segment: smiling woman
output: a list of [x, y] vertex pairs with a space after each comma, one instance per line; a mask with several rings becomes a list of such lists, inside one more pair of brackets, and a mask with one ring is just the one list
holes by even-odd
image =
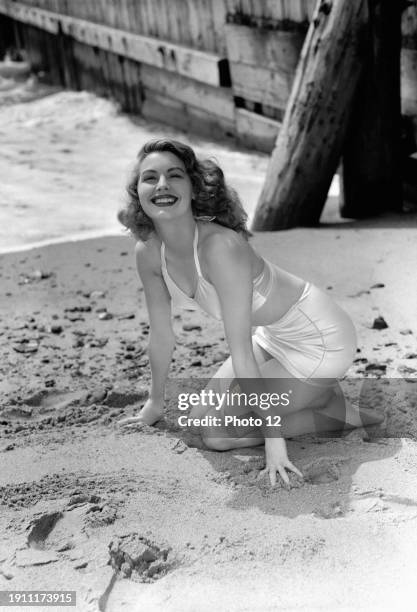
[[[356, 349], [356, 331], [348, 315], [320, 289], [263, 259], [249, 244], [246, 217], [237, 194], [226, 185], [222, 170], [212, 161], [199, 161], [190, 147], [178, 142], [164, 139], [149, 142], [141, 150], [128, 187], [129, 201], [118, 217], [137, 239], [136, 265], [143, 284], [150, 324], [149, 353], [152, 380], [149, 398], [138, 415], [120, 422], [127, 427], [138, 421], [151, 425], [163, 417], [165, 385], [175, 344], [171, 318], [171, 303], [184, 307], [198, 305], [209, 314], [223, 321], [231, 356], [224, 363], [206, 388], [213, 397], [231, 397], [237, 389], [242, 396], [271, 397], [267, 411], [261, 402], [212, 406], [202, 402], [191, 409], [190, 418], [208, 448], [222, 450], [265, 443], [266, 464], [271, 484], [276, 484], [276, 471], [288, 483], [287, 469], [302, 475], [288, 458], [284, 438], [316, 431], [360, 426], [381, 421], [373, 411], [360, 413], [338, 393], [337, 378], [344, 374], [352, 362]], [[283, 396], [291, 384], [291, 402], [272, 403], [272, 397]], [[314, 413], [322, 410], [321, 422]], [[278, 422], [280, 427], [269, 426]]]
[[152, 220], [183, 214], [191, 205], [193, 195], [191, 181], [187, 174], [184, 164], [179, 165], [179, 161], [174, 154], [167, 152], [162, 157], [157, 151], [148, 155], [143, 161], [137, 187], [139, 199], [145, 214]]
[[[148, 141], [140, 151], [127, 186], [128, 198], [128, 204], [119, 214], [119, 220], [127, 227], [137, 239], [146, 240], [154, 229], [153, 220], [144, 211], [139, 194], [144, 182], [150, 186], [149, 192], [156, 187], [155, 181], [173, 178], [175, 183], [176, 168], [179, 180], [182, 172], [190, 182], [192, 189], [190, 203], [193, 214], [199, 218], [203, 218], [215, 216], [217, 223], [241, 232], [245, 236], [251, 236], [246, 227], [247, 216], [236, 192], [225, 183], [223, 172], [219, 166], [211, 160], [198, 160], [191, 148], [177, 141], [166, 139]], [[159, 178], [161, 168], [152, 168], [152, 163], [147, 165], [148, 171], [146, 176], [142, 164], [148, 156], [152, 156], [150, 162], [155, 161], [158, 153], [165, 153], [167, 157], [167, 168], [170, 172], [170, 176]], [[176, 187], [167, 180], [168, 185], [173, 189]]]

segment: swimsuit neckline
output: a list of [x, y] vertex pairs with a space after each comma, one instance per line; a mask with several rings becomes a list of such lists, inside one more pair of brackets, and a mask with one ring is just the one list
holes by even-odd
[[[161, 261], [166, 275], [175, 288], [177, 290], [188, 300], [193, 302], [197, 301], [197, 297], [202, 284], [206, 284], [208, 288], [216, 292], [216, 288], [203, 276], [198, 256], [198, 241], [199, 237], [198, 224], [196, 223], [193, 242], [193, 253], [197, 274], [197, 282], [193, 297], [190, 296], [181, 289], [169, 273], [167, 268], [165, 254], [165, 243], [161, 241]], [[263, 277], [267, 263], [262, 257], [264, 266], [259, 274], [252, 281], [255, 288], [258, 283]]]
[[196, 222], [193, 242], [193, 253], [197, 274], [197, 282], [195, 290], [193, 296], [189, 296], [173, 279], [169, 273], [167, 268], [165, 254], [165, 244], [161, 241], [161, 258], [164, 268], [166, 274], [170, 281], [181, 294], [187, 299], [195, 302], [198, 294], [201, 282], [202, 281], [206, 283], [215, 290], [214, 286], [202, 276], [200, 263], [198, 257], [198, 236], [199, 238], [198, 230], [198, 226]]

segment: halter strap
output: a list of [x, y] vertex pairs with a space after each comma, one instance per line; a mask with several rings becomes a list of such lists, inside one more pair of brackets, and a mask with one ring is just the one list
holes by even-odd
[[197, 222], [196, 224], [194, 237], [193, 244], [194, 260], [198, 276], [202, 278], [202, 275], [200, 263], [198, 257], [198, 227]]
[[167, 271], [166, 265], [165, 254], [165, 243], [161, 241], [161, 247], [160, 251], [161, 261], [161, 265], [165, 272], [166, 271]]
[[[202, 277], [201, 267], [198, 256], [198, 237], [199, 239], [198, 230], [198, 225], [196, 224], [193, 242], [193, 250], [194, 260], [197, 272], [198, 277]], [[161, 247], [160, 251], [161, 261], [161, 265], [164, 271], [168, 273], [166, 264], [165, 253], [165, 243], [161, 240]]]

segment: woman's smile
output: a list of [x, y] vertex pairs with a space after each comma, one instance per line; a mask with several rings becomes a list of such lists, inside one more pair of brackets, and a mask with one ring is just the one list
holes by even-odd
[[160, 194], [154, 196], [151, 200], [154, 205], [163, 207], [167, 206], [171, 206], [176, 203], [178, 200], [177, 196], [163, 194], [164, 195]]
[[141, 163], [137, 189], [140, 202], [145, 213], [154, 220], [169, 218], [191, 212], [192, 186], [191, 181], [184, 164], [177, 156], [169, 152], [155, 152], [148, 155]]

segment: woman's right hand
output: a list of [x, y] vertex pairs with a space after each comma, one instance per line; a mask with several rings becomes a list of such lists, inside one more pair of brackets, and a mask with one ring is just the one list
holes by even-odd
[[163, 417], [164, 411], [164, 399], [155, 399], [151, 397], [148, 398], [143, 407], [137, 416], [127, 417], [117, 422], [120, 427], [128, 427], [140, 424], [153, 425]]

